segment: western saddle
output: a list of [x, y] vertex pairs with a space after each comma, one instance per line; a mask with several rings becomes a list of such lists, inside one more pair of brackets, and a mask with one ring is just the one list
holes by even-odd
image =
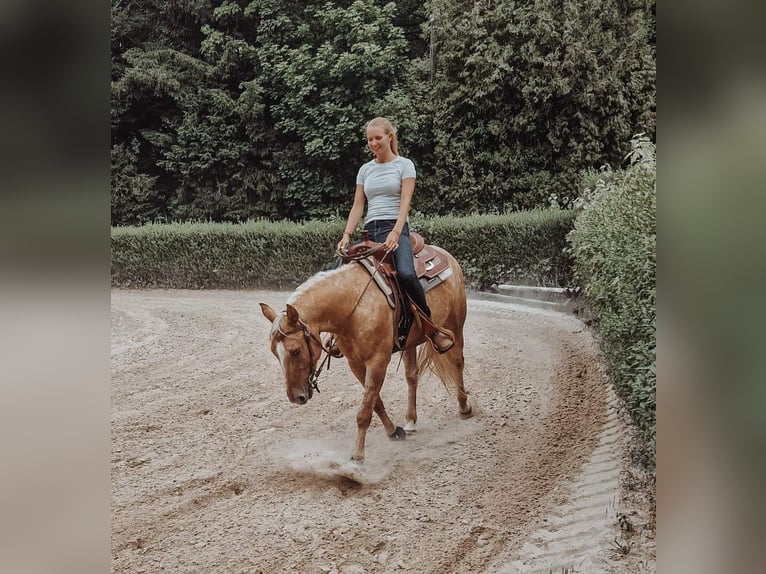
[[[389, 305], [393, 311], [394, 353], [403, 348], [415, 315], [421, 323], [427, 324], [430, 328], [438, 330], [431, 320], [414, 305], [399, 284], [391, 253], [386, 251], [382, 244], [370, 240], [367, 231], [363, 230], [361, 234], [361, 240], [345, 250], [339, 250], [338, 254], [344, 263], [357, 262], [367, 270], [387, 299]], [[410, 231], [409, 236], [413, 251], [416, 274], [425, 292], [443, 282], [453, 273], [445, 256], [431, 245], [426, 244], [424, 239], [420, 234]]]

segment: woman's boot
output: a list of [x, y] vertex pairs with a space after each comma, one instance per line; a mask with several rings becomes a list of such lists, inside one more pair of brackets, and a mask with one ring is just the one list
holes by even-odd
[[445, 353], [451, 349], [454, 344], [454, 333], [447, 329], [436, 326], [431, 319], [417, 307], [417, 305], [412, 304], [413, 311], [420, 319], [423, 334], [427, 337], [433, 348], [440, 353]]

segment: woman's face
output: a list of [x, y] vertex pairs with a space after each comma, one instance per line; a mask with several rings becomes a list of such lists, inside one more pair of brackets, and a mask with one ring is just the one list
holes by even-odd
[[391, 154], [391, 136], [385, 133], [384, 129], [380, 126], [371, 126], [366, 129], [368, 147], [378, 160], [385, 159]]

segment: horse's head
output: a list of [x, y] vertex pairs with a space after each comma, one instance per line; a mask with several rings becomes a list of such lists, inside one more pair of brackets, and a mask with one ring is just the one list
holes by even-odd
[[315, 368], [322, 351], [321, 341], [309, 330], [307, 325], [300, 318], [298, 312], [293, 306], [288, 304], [284, 312], [278, 313], [266, 303], [260, 303], [263, 314], [272, 324], [270, 335], [271, 351], [277, 357], [283, 370], [287, 395], [289, 400], [294, 403], [305, 404], [313, 395]]

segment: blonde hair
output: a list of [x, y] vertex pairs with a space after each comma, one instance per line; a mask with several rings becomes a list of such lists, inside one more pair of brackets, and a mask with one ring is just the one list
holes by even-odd
[[370, 127], [382, 127], [385, 133], [391, 136], [391, 149], [394, 154], [398, 156], [398, 143], [396, 130], [388, 119], [384, 117], [376, 117], [367, 123], [365, 130]]

